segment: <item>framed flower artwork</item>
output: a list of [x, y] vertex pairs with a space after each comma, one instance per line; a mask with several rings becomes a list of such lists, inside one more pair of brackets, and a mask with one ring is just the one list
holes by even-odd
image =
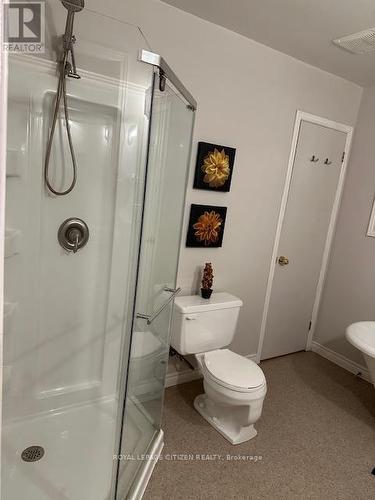
[[192, 204], [191, 207], [186, 246], [189, 247], [221, 247], [222, 245], [227, 209], [226, 207], [221, 207], [205, 205], [198, 205]]
[[203, 142], [198, 142], [198, 148], [197, 159], [195, 171], [194, 184], [193, 188], [225, 192], [229, 192], [231, 183], [234, 164], [235, 159], [236, 149], [229, 147]]

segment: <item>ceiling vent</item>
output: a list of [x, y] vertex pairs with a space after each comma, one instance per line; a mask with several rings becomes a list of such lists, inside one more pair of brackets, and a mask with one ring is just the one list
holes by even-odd
[[345, 50], [355, 54], [365, 54], [370, 52], [375, 51], [375, 28], [371, 28], [360, 32], [333, 40], [333, 43], [337, 46]]

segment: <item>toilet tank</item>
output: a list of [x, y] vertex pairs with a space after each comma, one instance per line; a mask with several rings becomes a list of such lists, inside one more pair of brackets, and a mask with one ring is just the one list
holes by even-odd
[[172, 347], [182, 355], [195, 354], [221, 348], [228, 345], [232, 342], [236, 328], [240, 309], [242, 305], [242, 301], [236, 297], [228, 293], [221, 292], [213, 294], [210, 299], [204, 299], [197, 295], [193, 296], [182, 296], [175, 299], [172, 323], [171, 342]]

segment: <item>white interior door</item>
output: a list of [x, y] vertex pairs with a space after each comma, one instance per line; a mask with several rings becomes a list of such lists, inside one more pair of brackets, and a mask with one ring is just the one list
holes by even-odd
[[299, 134], [285, 214], [278, 246], [277, 259], [271, 292], [261, 358], [265, 359], [299, 351], [305, 349], [311, 321], [329, 228], [343, 163], [347, 133], [306, 121], [302, 121]]

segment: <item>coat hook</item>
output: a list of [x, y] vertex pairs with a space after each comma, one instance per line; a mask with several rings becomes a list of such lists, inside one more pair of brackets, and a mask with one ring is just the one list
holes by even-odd
[[319, 161], [319, 158], [316, 158], [315, 155], [313, 155], [310, 161], [315, 163]]
[[325, 165], [331, 165], [332, 163], [327, 157], [326, 160], [324, 162]]

